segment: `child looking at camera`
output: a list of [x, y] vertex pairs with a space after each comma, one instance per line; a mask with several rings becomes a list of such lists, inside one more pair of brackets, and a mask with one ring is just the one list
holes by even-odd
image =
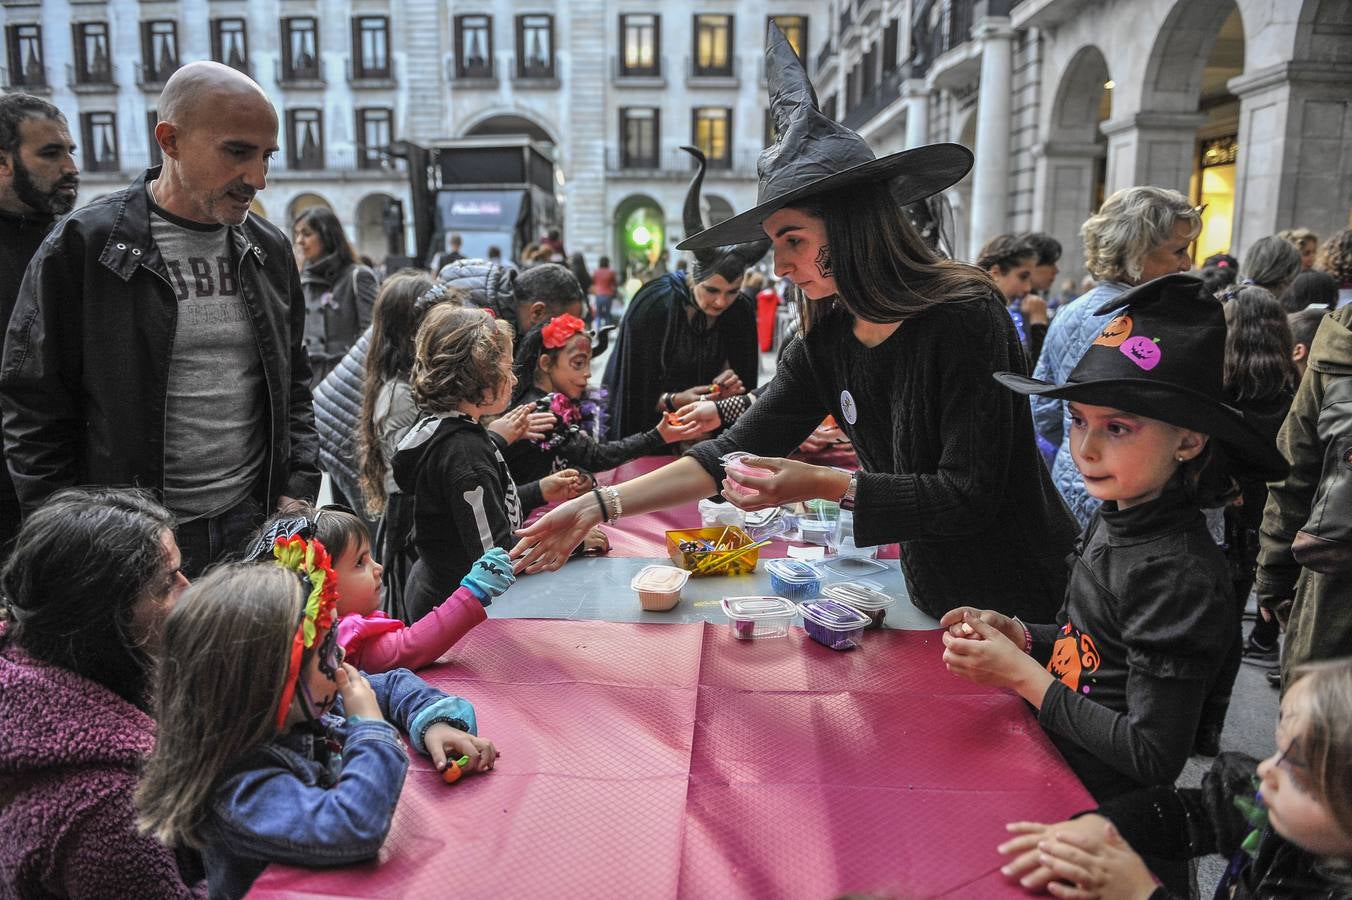
[[1271, 897], [1352, 898], [1352, 658], [1300, 666], [1282, 701], [1276, 732], [1276, 752], [1262, 763], [1236, 752], [1219, 756], [1197, 789], [1163, 786], [1127, 795], [1102, 805], [1095, 812], [1053, 825], [1025, 822], [1011, 823], [1007, 829], [1020, 835], [1000, 846], [1000, 852], [1014, 857], [1003, 871], [1029, 888], [1065, 898], [1121, 898], [1125, 900], [1172, 900], [1176, 895], [1158, 887], [1139, 853], [1181, 860], [1216, 852], [1231, 859], [1215, 895], [1240, 900]]
[[509, 588], [516, 579], [506, 552], [495, 546], [478, 559], [461, 581], [459, 587], [411, 627], [382, 611], [382, 566], [371, 559], [371, 539], [364, 522], [352, 511], [331, 505], [317, 509], [296, 504], [265, 523], [262, 534], [294, 533], [308, 526], [330, 554], [335, 575], [338, 641], [348, 662], [362, 672], [383, 672], [398, 668], [420, 669], [435, 662], [486, 616], [485, 607]]
[[437, 691], [404, 669], [367, 677], [345, 662], [336, 638], [333, 572], [322, 544], [310, 538], [278, 536], [272, 550], [275, 563], [235, 563], [216, 568], [187, 591], [166, 621], [159, 675], [156, 746], [136, 794], [140, 827], [168, 845], [201, 848], [211, 897], [241, 898], [269, 862], [316, 866], [341, 865], [375, 857], [387, 834], [409, 763], [400, 733], [443, 770], [449, 757], [469, 756], [471, 770], [489, 770], [497, 754], [491, 742], [477, 737], [474, 710], [466, 700]]
[[1278, 478], [1286, 466], [1276, 448], [1226, 403], [1222, 378], [1226, 331], [1223, 309], [1194, 276], [1171, 275], [1148, 282], [1111, 301], [1126, 308], [1108, 323], [1062, 386], [1001, 372], [995, 377], [1012, 390], [1066, 399], [1071, 407], [1071, 454], [1090, 494], [1104, 503], [1077, 544], [1064, 602], [1054, 624], [1028, 624], [995, 611], [960, 607], [943, 615], [946, 666], [968, 680], [1012, 688], [1037, 708], [1039, 722], [1090, 792], [1102, 801], [1142, 787], [1173, 783], [1191, 752], [1204, 701], [1241, 636], [1225, 558], [1210, 536], [1200, 507], [1224, 490], [1218, 472], [1223, 463]]

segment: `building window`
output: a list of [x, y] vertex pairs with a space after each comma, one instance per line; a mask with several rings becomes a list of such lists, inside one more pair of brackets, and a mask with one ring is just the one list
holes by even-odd
[[300, 170], [315, 170], [324, 168], [322, 113], [319, 109], [301, 108], [287, 111], [288, 129], [288, 163], [290, 168]]
[[894, 19], [887, 26], [884, 32], [882, 68], [884, 74], [889, 74], [898, 68], [899, 20]]
[[456, 62], [456, 73], [459, 78], [493, 78], [492, 33], [492, 19], [486, 15], [463, 15], [455, 17], [456, 45], [457, 49]]
[[89, 22], [74, 24], [74, 33], [76, 64], [75, 71], [77, 84], [112, 84], [112, 67], [109, 55], [108, 42], [108, 25], [103, 22]]
[[837, 120], [837, 95], [832, 93], [821, 107], [822, 112], [825, 117], [834, 121]]
[[522, 78], [536, 78], [549, 79], [554, 77], [553, 28], [553, 15], [534, 14], [532, 15], [520, 15], [516, 17], [516, 31], [517, 77]]
[[660, 44], [660, 17], [653, 14], [630, 14], [621, 16], [621, 74], [628, 76], [646, 76], [657, 77], [661, 75], [658, 48]]
[[359, 16], [353, 18], [354, 77], [360, 79], [387, 79], [391, 77], [389, 46], [389, 18], [380, 16]]
[[392, 142], [392, 110], [385, 108], [363, 108], [357, 110], [358, 166], [364, 169], [375, 169], [388, 168], [393, 164], [387, 150]]
[[695, 108], [693, 112], [692, 143], [704, 153], [710, 168], [731, 168], [731, 108]]
[[212, 54], [213, 59], [247, 74], [249, 71], [246, 22], [241, 18], [214, 19], [211, 24]]
[[658, 108], [621, 108], [620, 113], [620, 124], [622, 139], [621, 168], [632, 168], [653, 169], [658, 168], [659, 129], [660, 121]]
[[37, 24], [7, 25], [6, 32], [7, 51], [10, 84], [15, 87], [44, 87], [46, 83], [45, 71], [42, 57], [41, 26]]
[[731, 77], [733, 73], [733, 17], [728, 15], [695, 15], [694, 20], [694, 75], [698, 77]]
[[161, 165], [163, 161], [161, 149], [155, 135], [155, 130], [159, 120], [156, 109], [147, 110], [146, 116], [150, 167]]
[[93, 112], [81, 114], [83, 153], [83, 169], [89, 172], [114, 172], [119, 170], [115, 114], [111, 112]]
[[316, 19], [308, 17], [282, 19], [282, 81], [320, 81], [320, 76], [317, 25]]
[[141, 22], [142, 60], [142, 83], [157, 84], [165, 82], [179, 66], [176, 27], [176, 22], [167, 20]]
[[783, 33], [800, 60], [806, 65], [806, 56], [808, 49], [808, 17], [793, 15], [778, 15], [769, 17], [769, 21], [775, 23]]

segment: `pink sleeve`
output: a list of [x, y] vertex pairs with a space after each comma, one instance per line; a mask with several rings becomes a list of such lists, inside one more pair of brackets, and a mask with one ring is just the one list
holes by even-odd
[[373, 637], [362, 645], [360, 669], [367, 672], [384, 672], [397, 668], [419, 669], [435, 662], [476, 625], [486, 619], [486, 611], [475, 595], [464, 587], [460, 587], [427, 615], [409, 627], [383, 633]]

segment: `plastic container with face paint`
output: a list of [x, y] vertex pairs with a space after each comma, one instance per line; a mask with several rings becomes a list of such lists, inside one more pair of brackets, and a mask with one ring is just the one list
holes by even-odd
[[799, 604], [798, 611], [803, 616], [805, 630], [811, 638], [833, 650], [846, 650], [857, 646], [864, 630], [870, 623], [869, 617], [853, 607], [833, 599], [815, 599]]
[[733, 636], [739, 640], [747, 640], [787, 636], [796, 608], [794, 604], [785, 598], [776, 596], [743, 596], [739, 597], [725, 597], [722, 602], [723, 612], [728, 616]]

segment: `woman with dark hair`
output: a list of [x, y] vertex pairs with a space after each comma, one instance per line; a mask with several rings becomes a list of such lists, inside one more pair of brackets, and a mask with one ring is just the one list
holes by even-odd
[[[763, 239], [740, 245], [702, 248], [695, 253], [688, 273], [677, 271], [650, 279], [634, 296], [619, 327], [602, 382], [609, 392], [608, 437], [615, 440], [650, 430], [664, 413], [674, 412], [698, 400], [741, 395], [758, 385], [759, 361], [755, 315], [751, 300], [740, 293], [746, 269], [763, 257], [770, 244]], [[687, 193], [683, 212], [687, 236], [701, 232], [700, 193], [705, 167], [704, 154], [692, 147], [684, 147], [697, 161], [699, 167]]]
[[342, 357], [369, 325], [378, 285], [374, 273], [367, 267], [360, 265], [336, 215], [328, 207], [316, 206], [303, 211], [293, 223], [293, 234], [306, 304], [305, 341], [313, 373], [312, 385], [317, 385]]
[[[789, 276], [803, 295], [803, 335], [788, 345], [774, 378], [748, 412], [722, 437], [695, 445], [685, 457], [658, 471], [565, 503], [525, 530], [513, 552], [526, 572], [559, 566], [586, 530], [600, 521], [706, 497], [724, 484], [734, 503], [752, 509], [821, 497], [854, 512], [855, 540], [862, 546], [898, 541], [911, 601], [936, 617], [954, 597], [997, 597], [1023, 616], [1050, 617], [1060, 605], [1067, 578], [1064, 561], [1077, 533], [1037, 453], [1028, 404], [1000, 388], [992, 373], [1008, 369], [1026, 372], [1023, 353], [1002, 299], [988, 275], [970, 266], [940, 259], [920, 238], [901, 209], [957, 182], [971, 167], [972, 154], [958, 145], [930, 145], [877, 159], [859, 136], [820, 113], [802, 65], [782, 33], [771, 26], [766, 71], [779, 141], [760, 155], [760, 205], [690, 238], [681, 246], [702, 248], [769, 237], [774, 242], [776, 275]], [[780, 457], [799, 445], [829, 413], [854, 444], [863, 471], [853, 474]], [[770, 471], [762, 478], [725, 471], [719, 457], [737, 449], [757, 454], [746, 464]]]
[[115, 896], [157, 898], [194, 896], [203, 873], [195, 853], [179, 854], [136, 831], [132, 797], [142, 764], [155, 745], [155, 724], [151, 717], [152, 673], [165, 617], [186, 585], [168, 511], [136, 491], [66, 491], [56, 494], [26, 520], [2, 577], [10, 622], [0, 623], [0, 824], [0, 895], [43, 897]]
[[1294, 246], [1277, 235], [1262, 237], [1250, 247], [1244, 256], [1240, 271], [1240, 283], [1251, 284], [1264, 288], [1280, 300], [1301, 270], [1301, 252]]
[[1021, 302], [1032, 293], [1034, 273], [1039, 264], [1039, 247], [1026, 235], [1001, 234], [993, 238], [982, 247], [975, 265], [990, 276], [1006, 302], [1031, 368], [1035, 365], [1041, 350], [1049, 324], [1045, 301], [1035, 295], [1027, 308]]

